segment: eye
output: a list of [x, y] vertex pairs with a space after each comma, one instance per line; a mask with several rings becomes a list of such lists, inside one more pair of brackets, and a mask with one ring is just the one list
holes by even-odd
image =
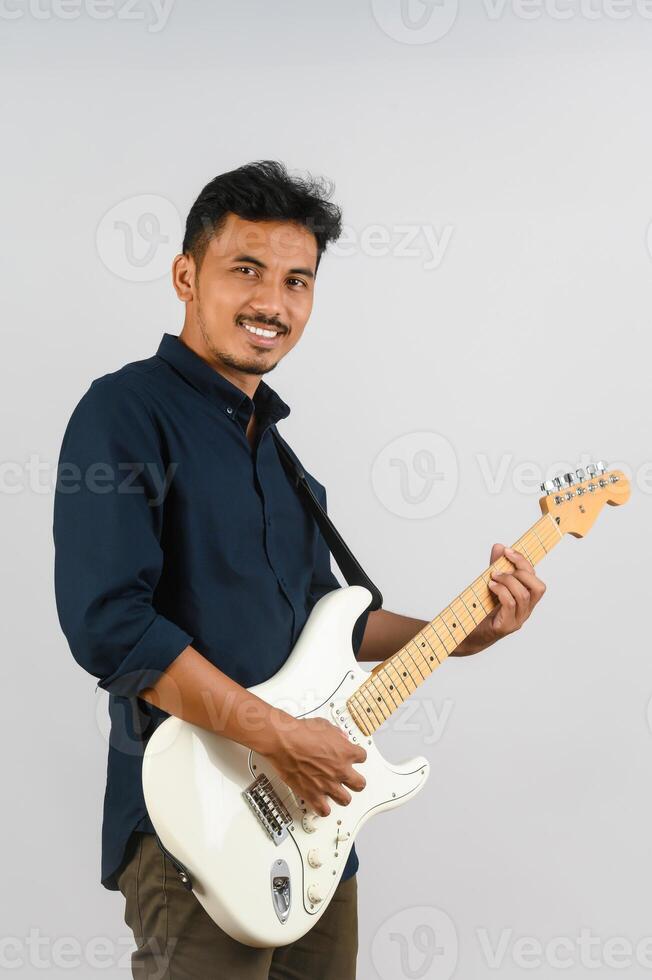
[[290, 283], [296, 283], [301, 286], [307, 287], [307, 284], [302, 280], [296, 278], [292, 278], [287, 281]]
[[256, 275], [256, 271], [251, 267], [243, 266], [239, 266], [241, 267], [236, 267], [234, 271], [238, 271], [252, 272]]

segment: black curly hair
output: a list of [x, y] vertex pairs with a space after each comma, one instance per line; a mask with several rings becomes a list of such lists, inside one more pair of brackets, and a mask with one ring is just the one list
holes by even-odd
[[339, 239], [342, 229], [342, 209], [329, 201], [334, 186], [322, 178], [290, 176], [282, 162], [263, 160], [246, 164], [234, 170], [217, 176], [205, 186], [194, 203], [187, 217], [182, 249], [184, 253], [192, 255], [199, 270], [209, 243], [222, 229], [230, 212], [246, 220], [254, 221], [273, 220], [287, 220], [304, 226], [314, 234], [317, 242], [317, 268], [328, 243]]

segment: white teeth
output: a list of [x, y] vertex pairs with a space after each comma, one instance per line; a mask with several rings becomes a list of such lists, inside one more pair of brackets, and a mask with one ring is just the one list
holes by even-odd
[[257, 335], [272, 338], [278, 334], [278, 330], [267, 330], [251, 326], [247, 322], [243, 322], [243, 326], [250, 332]]

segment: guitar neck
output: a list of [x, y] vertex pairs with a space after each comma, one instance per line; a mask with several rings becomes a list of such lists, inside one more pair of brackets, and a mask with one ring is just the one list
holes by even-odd
[[[504, 572], [512, 570], [514, 566], [502, 555], [478, 577], [426, 626], [396, 653], [375, 668], [347, 701], [347, 706], [358, 727], [368, 736], [376, 731], [459, 645], [496, 606], [498, 601], [488, 587], [492, 571]], [[546, 512], [512, 547], [535, 565], [554, 547], [563, 536], [553, 516]]]

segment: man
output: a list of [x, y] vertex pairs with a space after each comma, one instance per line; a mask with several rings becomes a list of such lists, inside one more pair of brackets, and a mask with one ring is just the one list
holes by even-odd
[[[317, 272], [326, 245], [340, 236], [342, 215], [318, 180], [292, 178], [280, 163], [262, 160], [217, 177], [204, 188], [188, 215], [182, 253], [173, 262], [173, 285], [186, 310], [181, 336], [164, 335], [156, 354], [95, 380], [74, 409], [62, 442], [54, 515], [56, 597], [61, 625], [76, 660], [108, 691], [111, 729], [103, 828], [102, 884], [126, 897], [125, 918], [137, 939], [132, 961], [134, 976], [188, 978], [314, 978], [344, 980], [354, 977], [357, 948], [357, 856], [353, 848], [331, 903], [315, 926], [298, 942], [274, 950], [240, 945], [218, 928], [157, 846], [141, 792], [142, 751], [152, 731], [171, 713], [265, 754], [294, 792], [321, 816], [330, 813], [329, 799], [345, 806], [365, 782], [356, 765], [367, 753], [324, 719], [294, 720], [246, 690], [276, 673], [291, 651], [316, 600], [338, 586], [324, 540], [283, 469], [270, 430], [291, 410], [263, 379], [300, 340], [312, 310]], [[523, 557], [494, 544], [491, 562], [505, 552], [515, 568], [491, 583], [500, 605], [457, 647], [458, 656], [477, 652], [522, 625], [546, 588]], [[426, 622], [380, 609], [359, 617], [352, 644], [360, 661], [384, 661], [423, 628]], [[316, 494], [326, 506], [324, 485], [307, 475]]]

